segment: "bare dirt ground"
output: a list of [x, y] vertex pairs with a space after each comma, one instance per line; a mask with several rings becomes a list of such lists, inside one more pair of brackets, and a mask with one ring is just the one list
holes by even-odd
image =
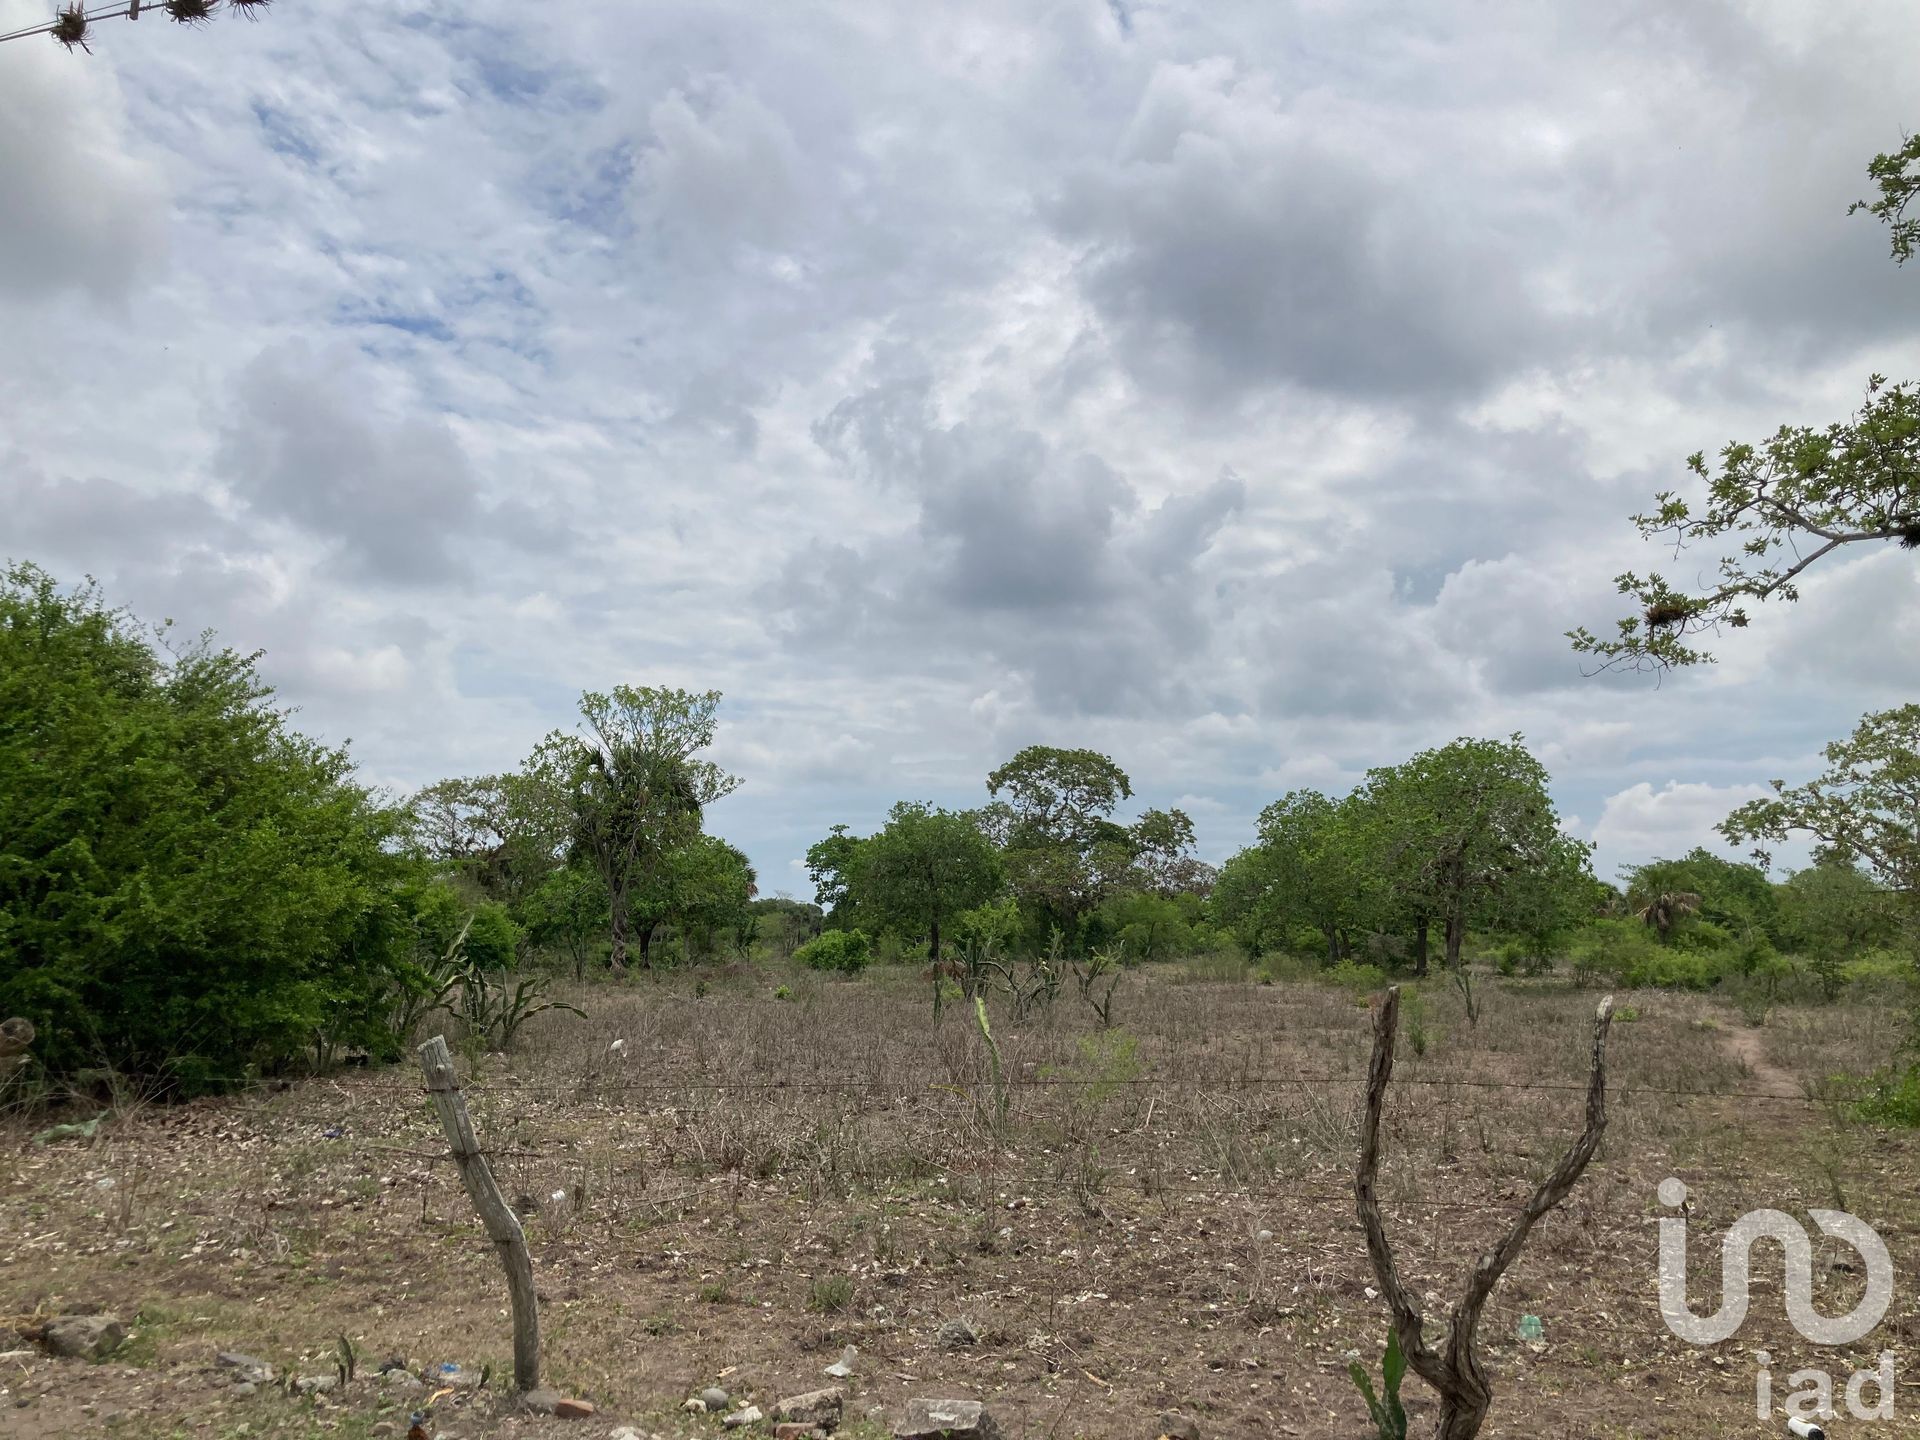
[[[1355, 1353], [1376, 1373], [1387, 1324], [1353, 1216], [1350, 1175], [1369, 1032], [1365, 998], [1310, 981], [1264, 986], [1214, 966], [1130, 974], [1108, 1033], [1069, 989], [1050, 1016], [994, 1018], [1013, 1089], [1000, 1121], [980, 1036], [959, 1006], [934, 1024], [925, 990], [903, 973], [844, 981], [749, 970], [582, 988], [588, 1018], [542, 1016], [515, 1053], [464, 1062], [476, 1124], [508, 1194], [539, 1201], [530, 1225], [551, 1383], [600, 1407], [584, 1423], [522, 1417], [496, 1401], [510, 1352], [504, 1285], [411, 1071], [363, 1071], [187, 1105], [134, 1107], [85, 1140], [33, 1145], [26, 1118], [0, 1134], [0, 1434], [38, 1440], [77, 1435], [357, 1437], [403, 1431], [415, 1399], [365, 1375], [329, 1397], [236, 1393], [214, 1352], [244, 1350], [296, 1376], [330, 1373], [342, 1334], [370, 1372], [382, 1357], [492, 1369], [490, 1385], [435, 1404], [435, 1433], [455, 1437], [722, 1433], [680, 1403], [712, 1383], [758, 1403], [828, 1383], [822, 1368], [856, 1345], [845, 1431], [880, 1436], [910, 1395], [983, 1399], [1012, 1437], [1146, 1437], [1169, 1408], [1193, 1417], [1207, 1436], [1369, 1436], [1346, 1366]], [[1903, 1034], [1897, 1005], [1774, 1010], [1763, 1029], [1705, 997], [1634, 994], [1614, 1029], [1612, 1123], [1599, 1157], [1567, 1205], [1547, 1218], [1495, 1297], [1485, 1324], [1497, 1399], [1487, 1435], [1730, 1437], [1781, 1433], [1755, 1419], [1753, 1351], [1769, 1349], [1778, 1381], [1805, 1364], [1845, 1376], [1890, 1348], [1904, 1367], [1920, 1334], [1920, 1141], [1854, 1124], [1826, 1095], [1829, 1076], [1884, 1064]], [[1594, 994], [1557, 982], [1484, 979], [1477, 1026], [1438, 982], [1405, 1017], [1383, 1188], [1403, 1267], [1440, 1318], [1463, 1277], [1578, 1127]], [[1718, 1234], [1748, 1208], [1843, 1207], [1876, 1226], [1894, 1254], [1900, 1284], [1882, 1328], [1845, 1354], [1794, 1337], [1782, 1312], [1780, 1259], [1757, 1256], [1752, 1316], [1733, 1342], [1696, 1350], [1664, 1329], [1655, 1284], [1656, 1183], [1682, 1177], [1694, 1196], [1693, 1308], [1718, 1306]], [[5, 1330], [90, 1306], [129, 1320], [133, 1338], [108, 1362], [47, 1359]], [[1849, 1308], [1865, 1282], [1844, 1246], [1818, 1242], [1816, 1301], [1830, 1315]], [[1920, 1373], [1900, 1371], [1898, 1414], [1920, 1414]], [[965, 1319], [978, 1343], [943, 1349], [940, 1326]], [[1524, 1315], [1543, 1322], [1544, 1346], [1516, 1338]], [[1418, 1434], [1425, 1387], [1407, 1381]]]

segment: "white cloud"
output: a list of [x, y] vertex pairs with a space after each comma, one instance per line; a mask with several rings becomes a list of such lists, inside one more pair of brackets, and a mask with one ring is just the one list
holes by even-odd
[[1591, 837], [1596, 846], [1596, 872], [1609, 876], [1617, 864], [1637, 863], [1650, 858], [1675, 858], [1699, 846], [1743, 860], [1713, 829], [1741, 804], [1769, 793], [1762, 785], [1715, 786], [1708, 783], [1668, 781], [1659, 789], [1644, 781], [1607, 796]]
[[[1097, 745], [1131, 770], [1143, 804], [1198, 795], [1202, 848], [1216, 857], [1282, 788], [1348, 789], [1368, 769], [1457, 736], [1523, 733], [1552, 767], [1562, 810], [1596, 816], [1604, 869], [1695, 844], [1753, 786], [1812, 770], [1819, 745], [1920, 683], [1912, 556], [1893, 551], [1823, 566], [1798, 607], [1771, 606], [1710, 674], [1583, 680], [1560, 632], [1615, 617], [1614, 574], [1670, 564], [1624, 518], [1684, 479], [1683, 455], [1846, 413], [1867, 371], [1916, 372], [1920, 324], [1878, 226], [1844, 213], [1871, 154], [1897, 142], [1920, 13], [1861, 1], [1791, 11], [1703, 3], [1649, 25], [1553, 7], [1485, 9], [1450, 0], [1410, 25], [1377, 8], [1133, 7], [1126, 27], [1107, 5], [849, 1], [785, 12], [738, 0], [475, 2], [453, 11], [276, 7], [259, 25], [101, 25], [91, 58], [36, 39], [0, 47], [1, 550], [101, 578], [114, 597], [254, 648], [307, 723], [396, 785], [512, 765], [584, 689], [626, 681], [723, 689], [723, 745], [749, 782], [714, 818], [774, 875], [837, 818], [865, 824], [902, 796], [977, 804], [985, 772], [1025, 742]], [[45, 7], [0, 0], [7, 21], [39, 20]]]

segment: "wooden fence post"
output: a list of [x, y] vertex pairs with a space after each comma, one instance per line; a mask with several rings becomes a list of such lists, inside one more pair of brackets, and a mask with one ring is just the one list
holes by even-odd
[[511, 1296], [514, 1333], [514, 1382], [516, 1391], [529, 1392], [539, 1388], [539, 1322], [531, 1261], [522, 1227], [501, 1192], [475, 1136], [444, 1037], [436, 1036], [419, 1047], [418, 1054], [429, 1093], [466, 1189], [491, 1239], [497, 1245]]

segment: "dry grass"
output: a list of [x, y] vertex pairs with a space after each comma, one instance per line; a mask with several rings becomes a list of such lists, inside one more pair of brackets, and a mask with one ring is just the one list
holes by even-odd
[[[925, 989], [901, 973], [842, 980], [749, 968], [568, 992], [590, 1017], [541, 1016], [513, 1055], [473, 1063], [469, 1101], [505, 1189], [539, 1205], [529, 1226], [545, 1307], [549, 1371], [614, 1415], [674, 1434], [710, 1433], [677, 1403], [714, 1379], [758, 1401], [815, 1384], [846, 1342], [860, 1347], [850, 1416], [938, 1390], [988, 1398], [1016, 1436], [1135, 1436], [1166, 1406], [1197, 1414], [1210, 1434], [1360, 1434], [1361, 1412], [1344, 1376], [1349, 1351], [1376, 1361], [1385, 1324], [1353, 1219], [1349, 1176], [1368, 1033], [1365, 998], [1319, 983], [1257, 984], [1243, 966], [1215, 962], [1130, 975], [1105, 1033], [1071, 991], [1023, 1026], [994, 1016], [1012, 1088], [1008, 1127], [996, 1130], [982, 1044], [962, 1006], [934, 1025]], [[203, 1373], [217, 1344], [319, 1373], [343, 1331], [366, 1353], [506, 1368], [502, 1285], [411, 1075], [392, 1070], [310, 1082], [288, 1092], [146, 1109], [87, 1146], [34, 1147], [14, 1133], [0, 1221], [0, 1311], [34, 1312], [85, 1301], [143, 1314], [135, 1374], [40, 1361], [13, 1386], [29, 1436], [92, 1432], [82, 1403], [125, 1409], [122, 1432], [371, 1424], [403, 1414], [366, 1384], [321, 1416], [289, 1398], [232, 1399]], [[1793, 1211], [1843, 1200], [1883, 1231], [1906, 1277], [1914, 1273], [1915, 1142], [1846, 1126], [1831, 1106], [1721, 1098], [1759, 1086], [1732, 1036], [1742, 1017], [1700, 996], [1622, 996], [1636, 1017], [1615, 1027], [1613, 1122], [1598, 1161], [1566, 1207], [1548, 1219], [1488, 1311], [1498, 1398], [1490, 1434], [1737, 1436], [1752, 1410], [1751, 1348], [1836, 1368], [1787, 1333], [1764, 1257], [1753, 1319], [1720, 1365], [1665, 1335], [1653, 1300], [1653, 1186], [1667, 1173], [1685, 1177], [1711, 1227], [1762, 1203]], [[1477, 1027], [1441, 983], [1425, 986], [1426, 1054], [1403, 1053], [1386, 1132], [1389, 1221], [1411, 1279], [1443, 1297], [1566, 1143], [1579, 1111], [1592, 995], [1557, 983], [1484, 978]], [[1901, 1037], [1874, 1009], [1776, 1010], [1761, 1035], [1765, 1063], [1806, 1081], [1883, 1062]], [[466, 1408], [442, 1424], [465, 1435], [538, 1433], [542, 1423]], [[1539, 1356], [1508, 1339], [1525, 1312], [1544, 1318], [1550, 1343]], [[976, 1325], [979, 1345], [945, 1352], [934, 1332], [957, 1315]], [[1820, 1301], [1833, 1312], [1858, 1278], [1832, 1272]], [[1902, 1337], [1917, 1324], [1910, 1294], [1887, 1322]]]

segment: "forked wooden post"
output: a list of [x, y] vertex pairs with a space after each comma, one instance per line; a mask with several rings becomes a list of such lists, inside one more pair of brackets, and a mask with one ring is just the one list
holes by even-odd
[[475, 1135], [444, 1036], [436, 1036], [419, 1047], [418, 1054], [427, 1090], [441, 1122], [466, 1189], [488, 1233], [497, 1246], [510, 1291], [514, 1331], [514, 1382], [516, 1390], [527, 1393], [539, 1388], [539, 1322], [531, 1261], [522, 1226], [500, 1191]]
[[1474, 1440], [1492, 1404], [1491, 1387], [1477, 1351], [1477, 1332], [1482, 1312], [1497, 1282], [1520, 1253], [1535, 1223], [1567, 1196], [1595, 1154], [1606, 1125], [1606, 1045], [1612, 1017], [1612, 996], [1602, 999], [1594, 1018], [1585, 1123], [1582, 1133], [1526, 1203], [1504, 1237], [1481, 1255], [1451, 1312], [1441, 1344], [1431, 1347], [1424, 1336], [1423, 1297], [1400, 1277], [1386, 1232], [1377, 1192], [1381, 1123], [1385, 1098], [1393, 1067], [1399, 1003], [1399, 987], [1393, 987], [1377, 1002], [1356, 1180], [1356, 1203], [1374, 1272], [1391, 1310], [1399, 1346], [1410, 1368], [1437, 1391], [1441, 1400], [1435, 1440]]

